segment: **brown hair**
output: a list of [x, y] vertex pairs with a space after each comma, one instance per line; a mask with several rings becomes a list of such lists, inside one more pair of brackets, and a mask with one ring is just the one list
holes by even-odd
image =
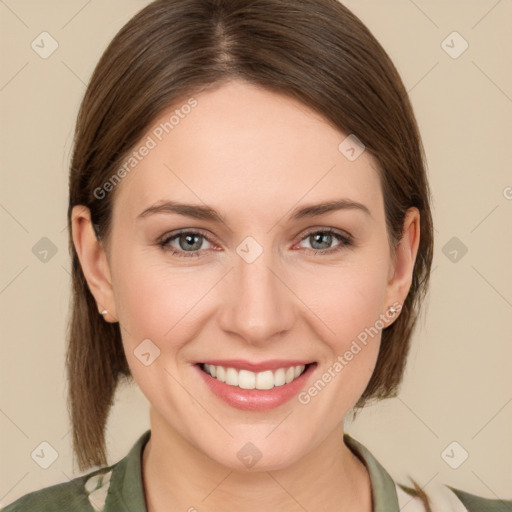
[[69, 245], [72, 261], [73, 302], [68, 334], [67, 369], [69, 380], [69, 405], [73, 431], [73, 445], [80, 470], [106, 463], [104, 430], [119, 378], [132, 378], [123, 349], [119, 324], [106, 323], [98, 313], [97, 305], [87, 286], [72, 240], [71, 213], [75, 205], [88, 206], [98, 237], [108, 244], [112, 208], [117, 188], [100, 199], [94, 194], [112, 175], [162, 111], [207, 88], [218, 86], [231, 79], [240, 79], [292, 97], [311, 107], [345, 134], [355, 134], [378, 163], [390, 246], [393, 250], [401, 238], [406, 209], [418, 207], [421, 217], [420, 244], [410, 291], [395, 322], [382, 331], [381, 348], [373, 375], [354, 409], [362, 408], [368, 401], [396, 396], [402, 377], [421, 301], [427, 290], [433, 253], [433, 230], [423, 149], [415, 117], [405, 88], [395, 67], [385, 51], [366, 27], [353, 13], [336, 0], [157, 0], [145, 7], [120, 30], [103, 54], [93, 73], [78, 114], [70, 172], [68, 221]]

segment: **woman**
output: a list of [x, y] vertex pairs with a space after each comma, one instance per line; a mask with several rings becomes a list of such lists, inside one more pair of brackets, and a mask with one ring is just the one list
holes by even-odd
[[[68, 482], [30, 493], [3, 510], [129, 511], [346, 510], [361, 512], [444, 510], [477, 511], [512, 510], [512, 502], [489, 500], [444, 485], [425, 494], [414, 481], [414, 488], [397, 484], [364, 446], [343, 431], [345, 417], [371, 401], [396, 395], [403, 375], [411, 336], [428, 283], [433, 251], [433, 232], [429, 192], [420, 137], [408, 96], [393, 63], [365, 26], [336, 0], [157, 0], [138, 13], [116, 36], [100, 60], [89, 85], [78, 116], [70, 176], [69, 228], [74, 290], [67, 359], [74, 447], [80, 469], [104, 466]], [[136, 382], [150, 402], [150, 427], [120, 462], [106, 467], [104, 428], [117, 385], [122, 378]]]

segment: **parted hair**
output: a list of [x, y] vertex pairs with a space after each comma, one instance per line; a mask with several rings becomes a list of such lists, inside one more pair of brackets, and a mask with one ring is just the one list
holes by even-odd
[[69, 248], [72, 261], [72, 300], [67, 336], [66, 368], [69, 382], [68, 403], [72, 426], [73, 448], [80, 470], [106, 464], [105, 427], [120, 379], [133, 380], [122, 345], [122, 326], [104, 321], [84, 276], [72, 239], [71, 215], [73, 206], [83, 205], [89, 208], [98, 239], [108, 247], [113, 204], [118, 186], [100, 198], [94, 192], [109, 180], [162, 112], [192, 96], [233, 79], [240, 79], [296, 99], [313, 109], [344, 134], [354, 134], [364, 145], [377, 164], [385, 208], [386, 225], [390, 247], [393, 252], [401, 239], [406, 210], [415, 206], [420, 212], [420, 244], [414, 267], [411, 287], [397, 319], [382, 331], [381, 346], [374, 371], [365, 390], [354, 407], [354, 412], [371, 402], [396, 396], [402, 380], [413, 331], [419, 317], [421, 303], [427, 291], [433, 254], [433, 229], [424, 150], [410, 99], [398, 72], [387, 53], [360, 19], [337, 0], [156, 0], [146, 6], [124, 25], [106, 48], [94, 70], [78, 112], [70, 167], [68, 222]]

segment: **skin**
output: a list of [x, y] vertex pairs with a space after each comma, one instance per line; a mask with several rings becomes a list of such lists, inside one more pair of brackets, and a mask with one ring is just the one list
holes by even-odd
[[[379, 332], [307, 405], [294, 398], [279, 407], [266, 412], [242, 411], [226, 404], [207, 389], [192, 363], [215, 358], [241, 358], [253, 361], [299, 358], [319, 363], [307, 386], [317, 380], [350, 345], [360, 332], [371, 325], [395, 303], [403, 304], [410, 287], [419, 241], [419, 212], [413, 207], [407, 212], [402, 240], [394, 254], [390, 249], [386, 230], [383, 199], [375, 163], [368, 151], [351, 163], [337, 148], [346, 136], [298, 101], [237, 80], [197, 95], [198, 105], [119, 183], [113, 210], [112, 237], [105, 246], [95, 240], [87, 208], [75, 207], [72, 218], [73, 238], [87, 282], [100, 310], [107, 309], [106, 321], [120, 321], [125, 351], [134, 379], [150, 402], [151, 437], [143, 453], [143, 481], [149, 512], [172, 510], [231, 511], [316, 511], [331, 510], [372, 511], [371, 488], [367, 469], [343, 442], [343, 420], [364, 391], [376, 364], [381, 337]], [[136, 218], [143, 210], [163, 199], [211, 206], [223, 215], [224, 223], [165, 213]], [[366, 205], [371, 215], [350, 208], [296, 221], [287, 220], [293, 208], [345, 197]], [[175, 256], [158, 245], [159, 238], [185, 228], [201, 230], [211, 239], [199, 238], [194, 257]], [[133, 351], [146, 338], [160, 348], [160, 354], [149, 367], [140, 363]], [[235, 250], [248, 235], [254, 238], [264, 251], [253, 263], [247, 263]], [[255, 444], [263, 456], [253, 468], [243, 466], [236, 454], [247, 442]], [[315, 232], [330, 228], [353, 236], [353, 245], [345, 246], [335, 237], [323, 241], [307, 235], [313, 227]], [[188, 255], [186, 242], [176, 238], [168, 244]], [[341, 246], [341, 251], [314, 255], [313, 249], [322, 251]], [[167, 120], [175, 105], [154, 124]]]

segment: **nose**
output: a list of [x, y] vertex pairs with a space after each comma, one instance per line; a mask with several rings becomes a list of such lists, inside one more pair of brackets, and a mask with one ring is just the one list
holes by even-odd
[[245, 262], [243, 258], [236, 256], [233, 270], [228, 275], [224, 281], [222, 291], [223, 295], [223, 304], [219, 322], [222, 329], [226, 332], [241, 338], [247, 343], [253, 345], [261, 345], [275, 340], [290, 330], [294, 322], [296, 309], [296, 297], [286, 284], [286, 274], [271, 256], [271, 251], [265, 251], [252, 263]]

